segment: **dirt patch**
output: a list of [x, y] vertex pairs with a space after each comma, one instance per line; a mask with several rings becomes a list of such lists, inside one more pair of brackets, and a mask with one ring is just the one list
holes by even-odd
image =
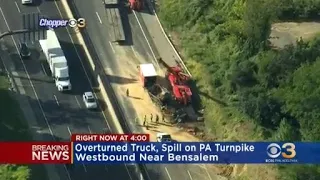
[[318, 22], [304, 22], [300, 23], [290, 22], [284, 22], [280, 23], [274, 23], [272, 26], [271, 30], [270, 39], [269, 39], [273, 47], [283, 48], [285, 45], [294, 44], [295, 44], [297, 40], [301, 38], [307, 40], [311, 39], [311, 38], [320, 33], [320, 23]]

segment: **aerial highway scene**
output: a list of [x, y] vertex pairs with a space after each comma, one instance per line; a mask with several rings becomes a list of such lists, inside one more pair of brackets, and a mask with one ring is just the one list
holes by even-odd
[[[170, 142], [255, 142], [286, 141], [294, 142], [305, 141], [312, 142], [320, 140], [319, 130], [319, 61], [320, 50], [318, 14], [320, 3], [308, 1], [293, 1], [287, 4], [279, 0], [253, 0], [237, 1], [165, 0], [0, 0], [0, 141], [70, 142], [72, 134], [148, 134], [151, 142], [163, 143]], [[0, 180], [91, 180], [225, 180], [229, 179], [284, 180], [320, 179], [320, 169], [318, 165], [272, 165], [230, 164], [226, 158], [224, 164], [176, 163], [168, 164], [164, 163], [72, 164], [63, 163], [23, 165], [0, 165]]]

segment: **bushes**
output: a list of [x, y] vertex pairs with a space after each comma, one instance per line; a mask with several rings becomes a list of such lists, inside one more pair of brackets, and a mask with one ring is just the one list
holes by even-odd
[[26, 166], [7, 165], [6, 165], [1, 165], [0, 168], [0, 175], [1, 179], [6, 180], [25, 180], [29, 179], [30, 175], [30, 169]]
[[282, 19], [290, 20], [303, 19], [311, 19], [311, 20], [319, 17], [320, 3], [320, 1], [318, 0], [307, 0], [309, 1], [303, 0], [283, 0], [282, 2], [281, 0], [279, 18]]
[[[209, 95], [226, 103], [228, 107], [216, 106], [217, 103], [206, 98], [204, 102], [207, 109], [212, 109], [217, 113], [222, 113], [222, 115], [216, 115], [210, 110], [205, 114], [207, 128], [213, 132], [217, 138], [231, 140], [256, 140], [262, 138], [266, 140], [297, 140], [320, 141], [320, 135], [320, 58], [320, 38], [316, 38], [310, 42], [298, 41], [296, 46], [288, 46], [280, 50], [270, 50], [268, 40], [270, 32], [271, 23], [280, 19], [313, 18], [320, 9], [320, 1], [290, 0], [199, 0], [161, 0], [159, 14], [166, 27], [179, 33], [184, 51], [188, 59], [187, 63], [198, 82], [201, 92], [205, 91]], [[283, 167], [280, 172], [294, 171], [278, 179], [302, 179], [298, 172], [303, 172], [309, 179], [320, 178], [318, 167], [310, 166]], [[209, 75], [204, 78], [202, 74], [198, 73], [199, 69]], [[231, 131], [237, 131], [237, 137]]]

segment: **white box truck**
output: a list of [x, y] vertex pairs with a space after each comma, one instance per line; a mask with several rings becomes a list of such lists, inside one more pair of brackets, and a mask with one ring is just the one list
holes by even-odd
[[56, 34], [53, 29], [49, 29], [51, 30], [47, 30], [47, 39], [43, 40], [39, 40], [40, 45], [45, 55], [55, 82], [55, 84], [59, 91], [70, 91], [72, 88], [69, 76], [69, 71], [67, 61], [64, 54], [57, 37]]

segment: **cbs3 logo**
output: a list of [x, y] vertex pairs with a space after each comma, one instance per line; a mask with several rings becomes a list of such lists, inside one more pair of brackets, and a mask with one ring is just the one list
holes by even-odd
[[[277, 144], [276, 143], [272, 143], [268, 145], [267, 149], [267, 153], [270, 158], [276, 158], [280, 156], [280, 154], [283, 158], [290, 159], [294, 158], [296, 155], [295, 145], [292, 143], [284, 143], [281, 147]], [[285, 149], [285, 152], [282, 151], [282, 149]]]
[[74, 28], [75, 27], [84, 28], [86, 25], [86, 20], [83, 18], [80, 18], [76, 19], [70, 19], [68, 23], [70, 27]]

